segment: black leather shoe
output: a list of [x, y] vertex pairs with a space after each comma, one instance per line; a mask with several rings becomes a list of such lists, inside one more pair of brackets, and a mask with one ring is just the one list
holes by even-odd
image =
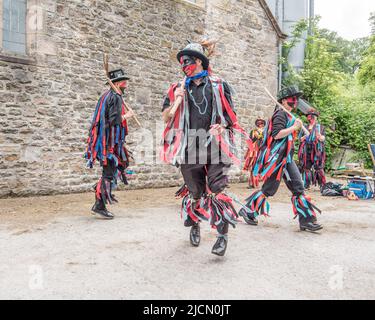
[[191, 228], [190, 233], [190, 243], [193, 244], [191, 245], [196, 247], [199, 246], [200, 242], [200, 227], [199, 223], [195, 223]]
[[258, 224], [258, 220], [254, 217], [250, 217], [247, 215], [243, 217], [245, 218], [244, 219], [246, 223], [250, 225], [257, 226]]
[[241, 215], [247, 224], [251, 225], [256, 226], [258, 225], [258, 221], [255, 217], [251, 217], [249, 213], [242, 209], [239, 211], [239, 215]]
[[92, 208], [92, 212], [93, 210], [94, 214], [98, 214], [102, 217], [106, 219], [113, 219], [114, 217], [114, 215], [106, 209], [106, 208], [103, 202], [99, 200], [96, 200], [96, 201], [93, 207]]
[[306, 223], [300, 224], [300, 230], [303, 231], [309, 231], [314, 232], [322, 229], [324, 227], [319, 224], [313, 222], [310, 222]]
[[225, 252], [226, 252], [227, 244], [228, 240], [224, 237], [218, 237], [218, 238], [216, 242], [213, 247], [211, 252], [216, 255], [220, 256], [224, 256]]

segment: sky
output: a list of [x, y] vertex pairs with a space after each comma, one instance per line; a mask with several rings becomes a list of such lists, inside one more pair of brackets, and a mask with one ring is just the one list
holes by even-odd
[[375, 0], [315, 0], [315, 14], [321, 16], [319, 27], [330, 29], [337, 32], [339, 36], [349, 40], [367, 36], [370, 34], [370, 27], [368, 19], [370, 15], [370, 12], [375, 12]]

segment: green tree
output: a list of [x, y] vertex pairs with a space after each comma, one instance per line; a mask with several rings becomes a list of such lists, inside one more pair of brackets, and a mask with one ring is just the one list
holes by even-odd
[[364, 57], [361, 63], [360, 68], [358, 73], [358, 77], [359, 81], [363, 86], [367, 85], [371, 85], [375, 84], [375, 34], [371, 39], [371, 43], [369, 47], [366, 51], [364, 55]]
[[329, 41], [329, 51], [337, 54], [337, 61], [339, 65], [339, 70], [342, 72], [353, 74], [358, 70], [360, 63], [364, 53], [369, 46], [369, 37], [365, 37], [356, 39], [352, 41], [346, 40], [339, 36], [336, 32], [325, 29], [319, 29], [319, 35]]

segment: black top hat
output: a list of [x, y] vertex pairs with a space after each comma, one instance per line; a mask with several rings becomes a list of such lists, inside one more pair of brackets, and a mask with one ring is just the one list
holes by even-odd
[[177, 59], [180, 63], [180, 58], [185, 55], [195, 57], [201, 60], [202, 62], [203, 69], [207, 70], [209, 65], [209, 60], [202, 45], [198, 43], [189, 43], [184, 49], [178, 52], [177, 57]]
[[319, 113], [316, 109], [312, 108], [307, 112], [307, 115], [314, 115], [318, 117], [319, 117], [320, 114]]
[[278, 101], [280, 102], [284, 99], [295, 96], [298, 98], [303, 95], [303, 92], [299, 90], [297, 86], [292, 86], [285, 88], [281, 89], [278, 95]]
[[125, 75], [124, 71], [121, 69], [116, 69], [118, 70], [109, 71], [108, 75], [109, 75], [110, 80], [114, 83], [120, 81], [127, 80], [131, 79], [129, 77]]
[[266, 122], [264, 119], [260, 118], [259, 118], [255, 120], [255, 124], [257, 127], [258, 122], [262, 122], [265, 126]]

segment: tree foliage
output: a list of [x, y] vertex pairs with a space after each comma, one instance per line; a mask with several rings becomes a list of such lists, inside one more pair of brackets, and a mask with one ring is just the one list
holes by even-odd
[[358, 70], [360, 63], [362, 57], [369, 45], [369, 38], [367, 37], [359, 38], [351, 41], [343, 38], [338, 35], [337, 32], [331, 31], [327, 29], [318, 29], [320, 36], [328, 40], [329, 44], [328, 48], [330, 52], [337, 54], [337, 60], [340, 71], [346, 73], [354, 74]]
[[[298, 84], [304, 93], [305, 98], [316, 108], [320, 111], [320, 122], [326, 126], [326, 135], [327, 167], [331, 167], [332, 154], [339, 145], [349, 145], [355, 149], [359, 158], [369, 166], [371, 162], [367, 148], [367, 144], [375, 140], [375, 36], [370, 42], [368, 38], [363, 38], [352, 41], [346, 40], [340, 37], [334, 32], [318, 27], [319, 17], [309, 22], [303, 21], [297, 23], [290, 39], [284, 44], [283, 57], [283, 69], [287, 76], [283, 80], [283, 85]], [[294, 45], [300, 42], [306, 36], [304, 67], [300, 72], [295, 71], [292, 66], [288, 64], [288, 57]], [[310, 22], [312, 33], [308, 36], [306, 31]]]

